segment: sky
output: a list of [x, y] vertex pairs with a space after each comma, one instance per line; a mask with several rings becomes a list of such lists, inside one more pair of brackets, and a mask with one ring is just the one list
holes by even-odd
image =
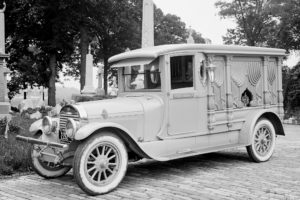
[[168, 13], [178, 15], [181, 19], [181, 21], [185, 22], [187, 27], [191, 26], [191, 28], [202, 34], [202, 36], [206, 38], [211, 39], [213, 44], [223, 44], [222, 36], [226, 34], [226, 29], [235, 27], [235, 23], [233, 20], [225, 19], [220, 19], [220, 16], [218, 14], [218, 10], [214, 5], [217, 0], [157, 0], [153, 0], [156, 6], [161, 9], [166, 14]]

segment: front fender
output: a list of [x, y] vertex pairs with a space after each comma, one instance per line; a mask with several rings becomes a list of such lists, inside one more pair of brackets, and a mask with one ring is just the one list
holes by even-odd
[[86, 125], [85, 125], [78, 130], [75, 134], [75, 140], [82, 140], [88, 137], [96, 131], [103, 128], [116, 128], [121, 130], [128, 134], [131, 138], [132, 139], [136, 142], [137, 142], [136, 138], [133, 135], [128, 129], [121, 125], [116, 123], [108, 122], [93, 122]]
[[242, 144], [249, 145], [250, 145], [252, 141], [253, 133], [255, 126], [257, 122], [260, 118], [265, 118], [269, 120], [273, 125], [275, 129], [277, 135], [285, 135], [284, 132], [282, 124], [280, 119], [276, 113], [270, 110], [260, 110], [251, 114], [247, 117], [245, 122], [240, 132], [239, 142]]
[[[42, 128], [42, 122], [43, 118], [38, 120], [34, 122], [33, 122], [29, 128], [30, 135], [33, 136], [38, 132], [41, 131], [41, 133], [43, 129]], [[57, 122], [58, 126], [59, 124], [59, 118], [52, 118], [52, 120]]]
[[38, 120], [34, 122], [33, 122], [29, 128], [30, 135], [33, 136], [39, 131], [42, 131], [42, 119], [40, 119]]

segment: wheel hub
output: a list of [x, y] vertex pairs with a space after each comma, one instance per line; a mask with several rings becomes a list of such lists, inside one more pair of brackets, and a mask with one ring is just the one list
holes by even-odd
[[98, 184], [102, 184], [104, 185], [113, 180], [113, 177], [117, 176], [119, 164], [119, 155], [117, 149], [110, 145], [105, 144], [101, 144], [101, 145], [95, 147], [90, 153], [88, 159], [87, 157], [86, 172], [87, 176], [91, 179], [89, 180]]
[[102, 156], [98, 156], [100, 157], [96, 159], [95, 164], [100, 170], [104, 170], [108, 168], [108, 164], [109, 162], [107, 158], [107, 157]]

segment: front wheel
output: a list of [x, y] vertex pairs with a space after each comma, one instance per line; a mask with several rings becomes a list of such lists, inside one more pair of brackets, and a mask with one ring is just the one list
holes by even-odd
[[254, 131], [252, 137], [252, 144], [246, 147], [249, 155], [252, 160], [256, 162], [264, 162], [270, 159], [274, 151], [276, 139], [276, 135], [275, 130], [273, 125], [270, 121], [266, 119], [261, 119], [263, 120], [259, 120], [255, 126]]
[[74, 176], [77, 183], [83, 191], [90, 195], [95, 195], [107, 193], [111, 191], [117, 187], [124, 177], [127, 169], [128, 161], [128, 157], [126, 148], [124, 144], [120, 138], [111, 133], [107, 132], [103, 132], [92, 136], [79, 145], [75, 153], [73, 166], [74, 172]]

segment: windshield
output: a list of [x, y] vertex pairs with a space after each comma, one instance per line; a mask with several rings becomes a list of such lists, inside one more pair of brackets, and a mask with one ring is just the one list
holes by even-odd
[[161, 83], [159, 67], [159, 62], [157, 58], [156, 60], [155, 60], [149, 64], [145, 65], [135, 65], [127, 67], [124, 67], [123, 71], [124, 77], [124, 81], [125, 91], [141, 91], [148, 90], [152, 91], [159, 90], [160, 92], [161, 87]]

